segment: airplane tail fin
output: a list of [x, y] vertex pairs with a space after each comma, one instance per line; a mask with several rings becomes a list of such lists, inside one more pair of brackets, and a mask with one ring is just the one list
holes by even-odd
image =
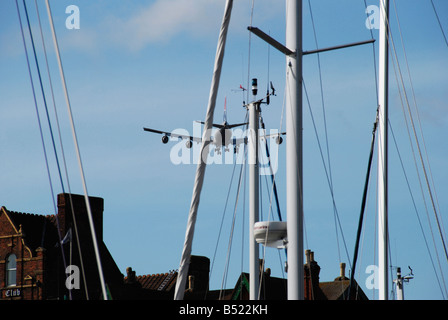
[[227, 117], [226, 102], [226, 98], [225, 96], [224, 106], [224, 110], [223, 119], [224, 123], [227, 123]]

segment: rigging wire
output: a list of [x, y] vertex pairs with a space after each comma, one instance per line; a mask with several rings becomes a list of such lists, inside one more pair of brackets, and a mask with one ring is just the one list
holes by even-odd
[[[326, 150], [327, 163], [326, 163], [322, 153], [321, 156], [326, 173], [327, 177], [327, 181], [329, 186], [332, 199], [336, 237], [339, 261], [341, 261], [340, 245], [339, 243], [338, 224], [340, 229], [341, 233], [342, 240], [344, 244], [348, 259], [350, 265], [350, 258], [347, 252], [347, 247], [345, 241], [342, 227], [340, 223], [339, 216], [337, 208], [335, 199], [331, 165], [328, 134], [326, 115], [326, 109], [325, 104], [323, 83], [322, 74], [322, 70], [320, 58], [320, 54], [317, 52], [317, 61], [319, 74], [319, 78], [321, 99], [324, 127]], [[308, 4], [313, 32], [315, 44], [317, 50], [319, 47], [317, 37], [316, 29], [314, 20], [312, 8], [310, 0], [308, 0]], [[317, 133], [313, 118], [313, 123], [315, 131], [317, 138]], [[307, 98], [309, 106], [311, 113], [311, 108], [310, 106], [308, 96]], [[319, 144], [319, 149], [321, 149], [320, 142]]]
[[[281, 132], [283, 127], [284, 111], [285, 111], [286, 103], [286, 87], [283, 95], [282, 108], [279, 127], [279, 132]], [[303, 226], [304, 238], [304, 242], [308, 247], [308, 241], [306, 228], [306, 224], [305, 215], [303, 217]], [[286, 271], [285, 269], [285, 265], [284, 265], [282, 266], [281, 267], [283, 279], [285, 277], [284, 272]], [[279, 259], [281, 261], [280, 251], [278, 251]], [[287, 258], [287, 249], [285, 249], [285, 254]], [[275, 177], [277, 176], [274, 176], [274, 180], [275, 182]], [[286, 265], [287, 261], [285, 261], [285, 263]]]
[[[377, 67], [376, 56], [376, 52], [375, 41], [373, 41], [372, 44], [373, 64], [374, 73], [376, 90], [375, 89], [377, 103], [377, 107], [379, 104], [379, 97], [378, 82]], [[374, 39], [373, 28], [371, 24], [371, 20], [370, 19], [367, 19], [367, 20], [369, 24], [369, 28], [372, 41]], [[367, 0], [364, 0], [365, 9], [366, 8], [368, 7], [366, 1]], [[367, 17], [368, 18], [368, 14]]]
[[59, 158], [57, 154], [55, 141], [50, 119], [46, 98], [43, 85], [41, 74], [34, 41], [34, 37], [31, 28], [27, 7], [25, 0], [23, 0], [24, 9], [29, 32], [33, 51], [34, 55], [34, 58], [37, 70], [38, 77], [41, 90], [42, 97], [44, 104], [46, 117], [48, 122], [50, 135], [56, 162], [60, 181], [62, 186], [63, 184], [62, 177], [59, 162]]
[[221, 288], [220, 296], [221, 296], [226, 284], [230, 262], [230, 256], [232, 248], [233, 238], [235, 228], [235, 224], [238, 204], [240, 192], [241, 190], [241, 186], [245, 172], [245, 160], [242, 165], [241, 165], [239, 177], [238, 181], [237, 194], [235, 202], [233, 215], [230, 234], [229, 239], [227, 252], [226, 259], [226, 263], [225, 270], [222, 281]]
[[[406, 104], [415, 139], [419, 154], [427, 186], [433, 207], [439, 232], [442, 240], [442, 244], [445, 250], [445, 254], [448, 258], [447, 252], [439, 222], [430, 185], [428, 180], [428, 176], [422, 154], [419, 141], [417, 135], [408, 97], [406, 91], [404, 83], [403, 76], [400, 66], [393, 36], [391, 32], [389, 32], [389, 41], [393, 50], [392, 53], [394, 70], [399, 93], [404, 114], [405, 114], [405, 122], [408, 129], [408, 135], [411, 142], [411, 146], [414, 158], [414, 162], [417, 168], [417, 163], [415, 156], [414, 150], [409, 131], [405, 109], [405, 104]], [[417, 173], [420, 186], [422, 194], [424, 194], [422, 185], [418, 169], [417, 169]], [[433, 238], [434, 245], [436, 252], [437, 250], [431, 225], [429, 221], [430, 230]], [[400, 85], [402, 86], [406, 103], [403, 102], [403, 98], [401, 94]], [[423, 195], [423, 199], [427, 213], [428, 219], [429, 220], [428, 210], [426, 206], [425, 196]], [[399, 29], [401, 39], [404, 51], [405, 51], [401, 30]], [[407, 57], [405, 53], [405, 61], [408, 66]], [[387, 21], [387, 27], [390, 29], [389, 21]], [[437, 254], [437, 258], [439, 262], [439, 266], [441, 269], [438, 254]], [[411, 81], [411, 87], [412, 85], [412, 79]], [[388, 124], [390, 127], [390, 122]], [[398, 14], [397, 17], [398, 20]], [[409, 75], [410, 78], [410, 72]], [[443, 272], [442, 275], [443, 278]]]
[[230, 193], [232, 186], [234, 176], [236, 167], [236, 162], [233, 167], [228, 190], [224, 207], [223, 211], [220, 225], [218, 233], [214, 252], [211, 265], [209, 276], [211, 278], [214, 269], [214, 265], [216, 258], [218, 246], [220, 239], [224, 223], [224, 219], [226, 214]]
[[[248, 89], [250, 84], [250, 78], [251, 58], [251, 44], [252, 34], [249, 30], [248, 35], [248, 64], [247, 79], [246, 88]], [[249, 26], [252, 27], [253, 21], [253, 16], [254, 10], [255, 0], [252, 0], [252, 3], [250, 13], [250, 22]], [[246, 91], [246, 101], [249, 101], [249, 90]]]
[[[229, 186], [226, 198], [224, 209], [222, 215], [220, 226], [217, 238], [211, 266], [209, 278], [211, 278], [217, 253], [217, 251], [219, 244], [223, 226], [224, 224], [224, 219], [226, 214], [230, 193], [234, 177], [234, 176], [237, 163], [236, 161], [233, 167], [233, 168]], [[244, 122], [248, 122], [247, 121], [248, 114], [246, 112], [246, 117]], [[239, 182], [237, 187], [238, 193], [240, 187]], [[244, 153], [246, 153], [246, 149], [244, 144]], [[229, 272], [227, 268], [225, 272], [226, 273]], [[245, 207], [243, 204], [243, 211]], [[225, 273], [225, 276], [223, 277], [228, 277]], [[221, 291], [224, 290], [222, 286]], [[242, 165], [244, 166], [244, 162]], [[240, 175], [241, 177], [241, 173], [240, 171]]]
[[[420, 161], [429, 195], [434, 213], [436, 222], [444, 251], [446, 258], [448, 262], [448, 253], [443, 234], [439, 220], [438, 214], [435, 203], [433, 192], [430, 185], [429, 181], [428, 174], [425, 163], [423, 159], [422, 152], [420, 144], [416, 130], [414, 121], [410, 107], [409, 99], [406, 90], [404, 83], [403, 75], [401, 69], [394, 41], [392, 35], [390, 35], [390, 41], [392, 45], [393, 50], [394, 64], [394, 71], [396, 67], [396, 73], [399, 77], [396, 82], [403, 87], [403, 93], [405, 100], [405, 104], [407, 108], [410, 121]], [[404, 59], [407, 61], [406, 54]], [[399, 29], [401, 37], [401, 29]]]
[[[419, 148], [419, 144], [414, 124], [412, 120], [412, 115], [409, 106], [409, 102], [406, 95], [406, 91], [403, 80], [401, 70], [399, 65], [394, 43], [392, 35], [390, 35], [390, 41], [392, 45], [394, 52], [394, 56], [397, 62], [398, 68], [398, 73], [400, 74], [400, 78], [403, 89], [405, 93], [406, 100], [412, 125], [413, 125], [415, 138], [417, 142]], [[395, 9], [397, 17], [398, 25], [404, 52], [405, 52], [405, 60], [408, 72], [410, 79], [412, 91], [413, 96], [415, 105], [417, 106], [415, 95], [412, 83], [412, 80], [410, 76], [409, 66], [407, 61], [406, 52], [404, 47], [402, 35], [400, 26], [398, 18], [398, 14], [396, 8], [396, 4]], [[402, 98], [400, 88], [399, 90], [400, 96], [404, 113], [406, 113], [404, 110], [404, 104]], [[420, 151], [420, 158], [422, 162], [423, 166], [423, 170], [425, 171], [425, 178], [426, 176], [426, 171], [424, 167], [424, 163]], [[399, 82], [397, 74], [397, 70], [396, 70], [394, 65], [395, 74], [398, 86], [399, 86]], [[415, 208], [416, 212], [419, 223], [421, 223], [419, 218], [417, 209]], [[431, 192], [428, 181], [427, 179], [428, 188], [431, 196]], [[414, 155], [414, 156], [414, 161], [417, 167], [417, 162]], [[422, 228], [423, 235], [426, 243], [426, 238]], [[371, 33], [373, 39], [372, 28], [369, 28]], [[420, 182], [420, 187], [423, 193], [423, 189]], [[431, 258], [431, 254], [428, 247], [428, 252]], [[410, 137], [409, 128], [408, 130], [409, 139]], [[364, 4], [367, 6], [366, 1], [364, 0]], [[417, 110], [417, 116], [419, 116], [418, 109]], [[433, 203], [434, 210], [435, 210], [434, 201]], [[430, 224], [431, 232], [432, 234], [432, 229]], [[370, 25], [370, 19], [368, 19], [369, 23]], [[420, 118], [418, 118], [419, 122], [420, 124]], [[389, 126], [391, 126], [390, 121], [389, 122]], [[408, 126], [407, 121], [406, 122], [406, 126]], [[394, 140], [396, 144], [396, 141], [394, 136]], [[437, 212], [436, 214], [436, 221], [437, 219]], [[420, 131], [421, 129], [421, 123], [420, 125]], [[423, 139], [424, 147], [425, 145], [424, 141]], [[409, 190], [410, 188], [409, 184], [408, 186]], [[407, 119], [406, 116], [405, 114], [405, 119]], [[413, 152], [414, 153], [414, 149], [412, 148]], [[410, 146], [412, 147], [412, 142]], [[398, 150], [398, 145], [396, 149]], [[420, 176], [418, 180], [420, 181]], [[434, 237], [433, 240], [435, 243]], [[425, 151], [426, 153], [426, 146]], [[426, 208], [426, 201], [425, 206]], [[443, 235], [442, 238], [443, 242]], [[427, 152], [426, 155], [427, 158]], [[401, 156], [400, 159], [401, 162]], [[418, 175], [418, 169], [417, 172]], [[431, 176], [432, 179], [432, 173]], [[411, 196], [412, 198], [412, 192]], [[431, 199], [432, 201], [432, 195]], [[374, 53], [375, 55], [375, 50]], [[376, 72], [376, 67], [375, 70]], [[378, 89], [377, 92], [378, 94]], [[403, 169], [404, 171], [404, 166]], [[406, 179], [407, 181], [407, 176]], [[440, 232], [440, 227], [439, 230]], [[432, 257], [431, 260], [432, 262]], [[437, 278], [437, 273], [436, 276]], [[440, 287], [440, 282], [439, 285]], [[442, 294], [443, 296], [443, 291]], [[395, 4], [395, 0], [394, 3]], [[414, 205], [415, 206], [415, 202]]]
[[[62, 162], [64, 166], [67, 184], [74, 229], [77, 243], [83, 280], [85, 289], [86, 299], [89, 299], [87, 282], [85, 276], [85, 272], [79, 236], [74, 208], [73, 203], [67, 167], [62, 139], [60, 126], [58, 114], [56, 106], [55, 98], [52, 81], [48, 60], [44, 36], [43, 34], [42, 27], [37, 0], [35, 0], [35, 5], [39, 28], [41, 37], [44, 56], [46, 65], [46, 69], [48, 77], [53, 106], [57, 128], [60, 144], [62, 158]], [[64, 183], [62, 177], [60, 169], [59, 161], [57, 161], [58, 171], [60, 179], [61, 184], [62, 192], [65, 193]], [[57, 154], [54, 139], [54, 138], [52, 140], [55, 153], [57, 158]], [[47, 110], [47, 116], [50, 128], [51, 130], [51, 126]], [[56, 214], [56, 219], [58, 222], [58, 218]]]
[[[282, 106], [282, 108], [278, 132], [281, 134], [283, 128], [283, 124], [284, 116], [286, 105], [286, 96], [287, 88], [285, 87], [283, 95]], [[284, 262], [282, 261], [281, 254], [280, 250], [277, 250], [279, 258], [281, 265], [280, 268], [282, 272], [282, 277], [285, 278], [285, 271], [287, 263], [287, 249], [286, 247], [284, 251], [285, 253], [285, 260]], [[303, 222], [304, 242], [307, 247], [308, 247], [308, 240], [307, 236], [306, 227], [305, 214], [303, 217]], [[273, 186], [276, 182], [277, 176], [276, 174], [272, 174], [272, 180]], [[281, 214], [280, 207], [278, 204], [278, 211], [279, 219], [281, 222]], [[269, 153], [269, 151], [267, 148], [267, 152]], [[284, 265], [282, 265], [283, 262], [284, 263]]]
[[[415, 152], [415, 151], [413, 146], [411, 142], [411, 150], [413, 155], [414, 163], [416, 167], [416, 172], [419, 183], [420, 189], [422, 193], [422, 197], [428, 221], [430, 232], [434, 246], [439, 267], [441, 269], [439, 256], [438, 255], [438, 251], [436, 246], [436, 242], [434, 236], [434, 234], [430, 220], [427, 204], [425, 195], [424, 194], [422, 183], [420, 175], [418, 168]], [[403, 110], [403, 111], [405, 115], [405, 120], [407, 120], [404, 108], [404, 104], [402, 94], [400, 88], [398, 90]], [[407, 121], [405, 121], [405, 123], [409, 139], [412, 140], [410, 131], [409, 126]], [[397, 84], [399, 83], [398, 81], [397, 70], [394, 68]], [[423, 229], [422, 230], [423, 235], [425, 238], [425, 235]], [[430, 251], [428, 251], [428, 254], [431, 255]], [[443, 278], [443, 274], [441, 270], [441, 274]], [[417, 217], [418, 215], [418, 210], [417, 212]]]
[[[249, 32], [248, 47], [248, 67], [247, 84], [246, 88], [249, 88], [250, 78], [251, 56], [251, 32]], [[267, 78], [268, 78], [267, 85], [267, 90], [269, 94], [269, 78], [270, 72], [269, 66], [270, 56], [270, 46], [268, 46], [268, 59]], [[253, 0], [252, 1], [250, 17], [250, 26], [254, 25], [253, 24], [253, 17], [255, 1]], [[262, 294], [261, 293], [261, 282], [263, 278], [261, 275], [261, 277], [258, 295]], [[275, 186], [275, 176], [271, 174], [273, 186]], [[260, 202], [262, 202], [261, 194], [262, 194], [261, 188], [261, 184], [259, 189], [260, 195]], [[272, 202], [272, 193], [271, 196], [271, 202], [269, 210], [271, 214]], [[281, 220], [280, 207], [278, 206], [279, 219]], [[246, 94], [247, 94], [246, 101], [250, 100], [249, 99], [249, 89]], [[283, 111], [282, 113], [281, 124], [283, 119]], [[261, 211], [264, 206], [260, 205]], [[269, 95], [268, 93], [266, 98], [269, 99]], [[278, 203], [278, 198], [276, 199], [277, 203]], [[274, 190], [276, 194], [276, 189], [274, 189]], [[265, 263], [263, 258], [263, 264]], [[263, 254], [264, 259], [265, 254]], [[270, 217], [270, 214], [267, 215]], [[279, 257], [281, 259], [280, 254]], [[270, 160], [269, 163], [270, 167]], [[261, 119], [261, 114], [260, 117]]]
[[392, 136], [397, 152], [398, 157], [401, 165], [408, 189], [414, 209], [422, 234], [432, 266], [442, 295], [445, 299], [443, 290], [441, 286], [440, 282], [432, 256], [429, 247], [428, 241], [426, 237], [420, 217], [413, 194], [411, 188], [410, 183], [405, 170], [404, 165], [395, 135], [391, 125], [390, 124], [390, 128]]
[[[279, 221], [282, 221], [280, 208], [278, 200], [277, 190], [275, 180], [275, 176], [271, 164], [269, 150], [267, 142], [267, 138], [265, 132], [265, 126], [261, 114], [260, 115], [260, 127], [264, 133], [259, 137], [264, 139], [265, 149], [266, 153], [261, 153], [262, 157], [266, 156], [266, 160], [261, 162], [263, 163], [267, 162], [270, 171], [269, 174], [271, 177], [272, 186], [269, 189], [267, 174], [264, 174], [267, 187], [266, 189], [269, 197], [268, 222], [270, 221], [273, 215], [272, 207], [273, 197], [275, 197]], [[263, 248], [262, 261], [262, 266], [261, 270], [264, 270], [266, 263], [266, 253], [267, 247], [266, 244]], [[262, 282], [265, 276], [261, 275], [258, 297], [259, 299], [261, 296]], [[267, 243], [267, 239], [269, 232], [269, 227], [266, 233], [265, 243]], [[282, 262], [280, 253], [279, 249], [279, 256], [280, 262]], [[287, 257], [287, 251], [285, 247], [285, 254]], [[262, 207], [262, 204], [259, 205]]]
[[50, 6], [48, 0], [46, 0], [46, 4], [48, 16], [52, 33], [54, 45], [59, 67], [60, 74], [69, 116], [71, 125], [72, 133], [79, 165], [80, 173], [84, 191], [88, 218], [92, 236], [92, 240], [96, 259], [97, 263], [98, 271], [102, 293], [104, 301], [108, 299], [104, 277], [97, 241], [96, 233], [94, 228], [92, 214], [88, 194], [84, 173], [83, 169], [82, 162], [73, 119], [70, 102], [63, 69], [56, 35]]
[[[325, 137], [326, 145], [326, 150], [328, 165], [329, 177], [330, 187], [333, 188], [333, 183], [331, 166], [330, 153], [328, 139], [328, 133], [326, 115], [325, 101], [324, 94], [321, 63], [320, 58], [320, 54], [321, 53], [317, 52], [317, 60], [319, 75], [319, 79], [321, 98], [322, 110], [324, 126]], [[313, 32], [315, 44], [316, 46], [316, 50], [319, 49], [316, 30], [314, 20], [312, 8], [310, 0], [308, 0], [308, 4], [309, 8]]]
[[[428, 168], [428, 172], [431, 179], [432, 187], [434, 190], [434, 195], [435, 201], [437, 205], [438, 210], [440, 211], [440, 206], [439, 206], [437, 194], [433, 177], [431, 168], [425, 140], [422, 127], [417, 101], [414, 88], [409, 65], [403, 39], [402, 32], [395, 0], [394, 3], [397, 21], [403, 52], [404, 57], [407, 71], [409, 78], [409, 82], [411, 89], [414, 106], [419, 126], [420, 135], [423, 143], [423, 148], [425, 155], [427, 163]], [[441, 220], [442, 227], [440, 232], [444, 234], [443, 235], [446, 239], [446, 234], [442, 231], [444, 230], [443, 225], [443, 220]], [[421, 160], [423, 164], [423, 160], [421, 156]], [[429, 187], [429, 181], [428, 183], [428, 189]], [[434, 209], [435, 211], [435, 204]]]
[[[209, 274], [209, 280], [210, 278], [211, 280], [214, 269], [214, 265], [216, 258], [217, 251], [224, 223], [224, 219], [226, 214], [227, 207], [233, 180], [236, 166], [236, 162], [233, 167], [232, 173], [227, 194], [224, 208], [218, 233], [216, 242], [215, 249], [213, 256]], [[204, 299], [204, 301], [206, 297], [208, 292], [207, 288], [206, 293]], [[221, 290], [222, 292], [222, 287]]]
[[370, 174], [372, 161], [373, 157], [375, 142], [375, 135], [377, 127], [378, 121], [378, 108], [375, 122], [373, 128], [372, 132], [372, 136], [371, 147], [368, 162], [368, 167], [366, 175], [363, 196], [361, 206], [361, 211], [358, 225], [357, 236], [355, 244], [355, 250], [353, 258], [353, 264], [351, 270], [350, 283], [348, 291], [347, 299], [350, 299], [351, 295], [351, 291], [354, 285], [354, 279], [356, 264], [358, 257], [359, 243], [361, 235], [364, 215], [365, 211], [367, 196]]
[[[242, 233], [242, 239], [245, 239], [246, 225], [245, 226], [246, 216], [246, 198], [247, 170], [247, 162], [243, 163], [244, 167], [244, 176], [243, 183], [244, 181], [243, 190], [243, 206], [241, 231]], [[241, 246], [241, 250], [240, 275], [242, 275], [243, 274], [244, 266], [245, 249], [244, 242], [243, 240]], [[244, 148], [244, 157], [248, 156], [247, 155], [247, 148]], [[242, 289], [242, 282], [240, 282], [240, 285]], [[247, 124], [246, 129], [248, 126]], [[248, 112], [247, 115], [248, 117]]]
[[[282, 221], [282, 217], [281, 212], [278, 196], [277, 188], [276, 186], [275, 175], [272, 169], [272, 165], [271, 160], [269, 149], [267, 142], [267, 139], [264, 134], [265, 150], [266, 159], [267, 165], [269, 168], [269, 176], [271, 177], [271, 181], [272, 185], [271, 190], [267, 189], [268, 193], [269, 196], [270, 194], [270, 199], [269, 212], [272, 213], [272, 197], [274, 197], [277, 210], [277, 214], [279, 221]], [[267, 178], [267, 174], [264, 174], [266, 182], [267, 187], [268, 185]], [[264, 131], [264, 123], [262, 123], [262, 128], [264, 133]]]
[[[311, 117], [319, 149], [323, 164], [324, 164], [324, 169], [326, 176], [328, 184], [330, 187], [329, 175], [327, 168], [325, 164], [322, 148], [319, 137], [318, 137], [316, 125], [314, 120], [314, 116], [312, 111], [310, 102], [304, 79], [302, 79], [304, 91], [306, 98]], [[335, 211], [335, 220], [337, 223], [336, 228], [338, 225], [341, 230], [341, 234], [344, 246], [348, 260], [349, 265], [351, 266], [350, 257], [348, 253], [347, 247], [340, 220], [333, 193], [333, 189], [331, 188], [330, 188], [330, 192], [332, 197], [333, 207]], [[338, 246], [339, 248], [339, 243]]]
[[[16, 5], [19, 21], [21, 32], [25, 53], [28, 69], [30, 79], [35, 107], [38, 123], [41, 140], [44, 153], [45, 161], [46, 165], [47, 173], [49, 180], [50, 188], [53, 201], [52, 202], [56, 213], [56, 208], [53, 189], [53, 185], [50, 172], [46, 148], [44, 139], [43, 135], [43, 131], [42, 124], [39, 113], [38, 106], [32, 73], [26, 43], [20, 11], [18, 1], [16, 0]], [[36, 52], [34, 46], [34, 42], [32, 36], [29, 20], [27, 15], [27, 20], [30, 34], [33, 45], [33, 49], [37, 64]], [[63, 246], [59, 246], [61, 247], [63, 263], [65, 269], [66, 263], [65, 256]], [[56, 219], [58, 226], [58, 237], [60, 243], [62, 238], [60, 232], [58, 219]], [[26, 5], [24, 1], [26, 16], [27, 14]]]
[[448, 48], [448, 41], [444, 31], [438, 14], [434, 3], [433, 0], [431, 0], [431, 4], [437, 20], [443, 37]]
[[[362, 234], [363, 238], [362, 242], [364, 243], [365, 234], [362, 230], [362, 224], [364, 213], [365, 207], [367, 202], [368, 194], [366, 193], [368, 188], [369, 172], [366, 176], [365, 188], [361, 208], [361, 213], [358, 226], [358, 231], [357, 238], [355, 246], [355, 250], [353, 266], [351, 271], [350, 284], [347, 299], [350, 299], [351, 294], [350, 291], [353, 287], [353, 283], [355, 275], [356, 262], [358, 258], [359, 243], [361, 234]], [[373, 66], [374, 74], [374, 78], [377, 107], [376, 118], [373, 129], [372, 133], [371, 152], [369, 158], [368, 173], [370, 170], [371, 162], [372, 158], [372, 154], [375, 138], [375, 132], [377, 127], [378, 121], [379, 92], [378, 87], [378, 81], [376, 57], [376, 52], [375, 43], [373, 40], [372, 45]], [[372, 29], [371, 20], [367, 19], [369, 26], [368, 28], [372, 41], [374, 37]], [[359, 286], [356, 287], [355, 300], [359, 292]], [[367, 8], [366, 0], [364, 0], [364, 7]], [[363, 248], [365, 244], [361, 244], [361, 248]], [[375, 219], [375, 229], [377, 219]], [[372, 251], [376, 252], [376, 248]], [[358, 277], [360, 272], [358, 271]], [[366, 13], [368, 18], [367, 10]]]

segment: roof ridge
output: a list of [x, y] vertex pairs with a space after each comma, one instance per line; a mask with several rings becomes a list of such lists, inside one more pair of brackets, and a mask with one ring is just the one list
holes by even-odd
[[57, 216], [54, 214], [41, 214], [37, 213], [25, 212], [20, 211], [10, 210], [3, 206], [2, 208], [4, 208], [8, 213], [17, 214], [32, 216], [42, 217], [46, 217]]
[[160, 276], [167, 276], [173, 274], [177, 272], [176, 270], [171, 270], [173, 271], [162, 273], [157, 273], [149, 274], [139, 275], [135, 277], [137, 278], [143, 277]]

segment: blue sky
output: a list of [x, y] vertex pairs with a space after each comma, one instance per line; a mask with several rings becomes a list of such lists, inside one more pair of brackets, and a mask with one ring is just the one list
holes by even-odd
[[[196, 168], [195, 164], [172, 164], [169, 152], [178, 142], [162, 145], [159, 135], [143, 132], [143, 126], [169, 131], [180, 128], [193, 134], [194, 121], [205, 117], [218, 35], [225, 1], [185, 0], [144, 1], [63, 0], [50, 1], [74, 116], [89, 195], [105, 198], [104, 240], [123, 274], [129, 265], [140, 275], [166, 272], [179, 267]], [[342, 230], [335, 228], [334, 209], [308, 105], [304, 99], [304, 161], [305, 247], [314, 251], [321, 269], [320, 281], [330, 281], [339, 275], [339, 264], [352, 259], [376, 106], [374, 57], [371, 45], [320, 54], [324, 106], [335, 201]], [[44, 214], [54, 214], [54, 209], [16, 9], [14, 0], [0, 2], [0, 143], [1, 167], [0, 204], [11, 210]], [[448, 154], [446, 143], [448, 86], [448, 50], [430, 1], [391, 0], [391, 22], [396, 50], [411, 106], [414, 102], [397, 21], [398, 16], [419, 114], [417, 124], [421, 123], [442, 222], [446, 223], [448, 171], [445, 164]], [[425, 210], [393, 66], [391, 59], [390, 82], [390, 120], [418, 212], [417, 217], [393, 140], [390, 144], [390, 240], [392, 265], [401, 267], [405, 274], [411, 266], [416, 277], [404, 287], [407, 299], [440, 299], [447, 297], [439, 267], [446, 272], [447, 265], [429, 198], [424, 198], [429, 211]], [[250, 23], [252, 0], [239, 0], [234, 4], [214, 122], [221, 123], [225, 97], [229, 123], [244, 121], [243, 95], [236, 90], [241, 85], [247, 87], [248, 79], [257, 78], [261, 92], [271, 80], [278, 93], [263, 110], [262, 116], [268, 129], [284, 129], [282, 118], [285, 69], [284, 56], [255, 37], [249, 38], [247, 27]], [[217, 237], [234, 166], [229, 164], [208, 166], [198, 216], [193, 253], [213, 258], [216, 246], [219, 250], [212, 271], [212, 289], [219, 288], [222, 281], [230, 226], [236, 194], [236, 183], [234, 178], [225, 217], [224, 231], [217, 246]], [[319, 48], [371, 39], [366, 25], [365, 1], [346, 0], [340, 1], [311, 1], [316, 34]], [[37, 1], [40, 11], [72, 192], [83, 194], [44, 1]], [[378, 299], [378, 291], [366, 287], [368, 265], [376, 265], [376, 153], [375, 151], [363, 236], [363, 244], [356, 268], [358, 281], [370, 299]], [[247, 191], [240, 194], [227, 287], [233, 287], [241, 268], [247, 272], [249, 261], [239, 259], [248, 253], [247, 239]], [[326, 141], [317, 55], [304, 57], [304, 78], [315, 123], [326, 161]], [[253, 24], [284, 43], [284, 1], [254, 1]], [[34, 1], [27, 2], [48, 101], [50, 95]], [[316, 48], [308, 2], [304, 0], [304, 51]], [[268, 248], [265, 262], [275, 276], [282, 277], [284, 254]], [[284, 144], [279, 147], [279, 169], [276, 177], [280, 195], [282, 213], [285, 218]], [[61, 191], [46, 124], [45, 139], [55, 194]], [[80, 9], [80, 29], [66, 29], [66, 7], [75, 4]], [[444, 32], [448, 32], [447, 18], [448, 2], [434, 0]], [[32, 65], [41, 118], [44, 111], [34, 63]], [[263, 214], [269, 211], [269, 195], [263, 193]], [[366, 5], [378, 5], [378, 1], [368, 1]], [[378, 40], [378, 30], [373, 30], [373, 37]], [[262, 176], [264, 191], [269, 187]], [[426, 184], [420, 168], [422, 186]], [[241, 167], [235, 166], [236, 177]], [[425, 232], [423, 237], [418, 218]]]

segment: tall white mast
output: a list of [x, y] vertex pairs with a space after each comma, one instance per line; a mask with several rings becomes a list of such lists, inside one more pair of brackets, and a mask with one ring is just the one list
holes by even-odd
[[380, 26], [379, 65], [379, 121], [378, 125], [379, 129], [378, 162], [378, 252], [379, 274], [379, 300], [388, 300], [388, 56], [389, 50], [388, 46], [389, 24], [389, 0], [380, 0]]
[[249, 167], [250, 193], [249, 198], [250, 228], [249, 246], [250, 262], [250, 277], [249, 281], [250, 285], [250, 300], [258, 300], [260, 277], [259, 250], [259, 245], [256, 241], [254, 235], [254, 225], [259, 219], [259, 177], [258, 154], [258, 134], [259, 112], [259, 103], [254, 102], [248, 105], [249, 113]]
[[302, 37], [302, 0], [286, 0], [286, 47], [294, 53], [286, 56], [286, 84], [287, 88], [286, 105], [286, 130], [287, 134], [286, 145], [286, 179], [287, 191], [286, 195], [287, 207], [288, 261], [288, 300], [303, 300], [304, 296], [303, 241], [303, 184], [302, 155]]
[[302, 52], [302, 0], [286, 0], [286, 42], [285, 46], [257, 28], [250, 26], [249, 30], [286, 55], [286, 129], [287, 133], [286, 146], [286, 159], [287, 217], [288, 259], [287, 263], [288, 269], [288, 300], [304, 300], [304, 271], [303, 267], [304, 261], [303, 256], [304, 252], [303, 237], [303, 159], [302, 110], [302, 59], [305, 55], [361, 45], [373, 42], [374, 40], [364, 41], [326, 48]]
[[226, 39], [230, 21], [233, 4], [233, 0], [227, 0], [221, 26], [215, 58], [215, 62], [207, 110], [202, 141], [196, 173], [192, 199], [189, 213], [184, 245], [177, 279], [176, 283], [174, 300], [183, 300], [184, 294], [191, 256], [194, 233], [199, 203], [204, 179], [207, 160], [209, 150], [210, 138], [216, 101], [220, 80], [221, 73], [225, 50]]
[[285, 46], [257, 28], [249, 27], [249, 30], [286, 55], [286, 130], [287, 134], [286, 145], [286, 196], [288, 252], [287, 264], [288, 280], [288, 300], [304, 300], [304, 271], [303, 267], [304, 261], [303, 256], [304, 252], [303, 243], [303, 181], [302, 158], [302, 59], [303, 55], [302, 46], [302, 0], [286, 0], [286, 41]]

